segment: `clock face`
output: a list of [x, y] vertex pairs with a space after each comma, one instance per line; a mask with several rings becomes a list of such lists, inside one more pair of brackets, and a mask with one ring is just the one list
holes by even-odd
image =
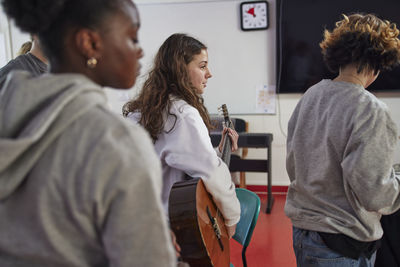
[[268, 3], [265, 1], [254, 1], [250, 2], [245, 2], [241, 3], [240, 7], [241, 21], [241, 28], [246, 31], [251, 30], [259, 30], [268, 28]]

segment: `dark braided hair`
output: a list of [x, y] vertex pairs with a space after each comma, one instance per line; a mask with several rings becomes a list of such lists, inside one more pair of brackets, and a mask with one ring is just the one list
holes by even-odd
[[5, 13], [16, 22], [15, 23], [22, 31], [38, 35], [45, 54], [49, 59], [54, 59], [62, 61], [62, 51], [64, 51], [64, 39], [68, 30], [74, 27], [85, 27], [95, 29], [105, 22], [107, 15], [121, 9], [121, 3], [128, 0], [1, 0]]

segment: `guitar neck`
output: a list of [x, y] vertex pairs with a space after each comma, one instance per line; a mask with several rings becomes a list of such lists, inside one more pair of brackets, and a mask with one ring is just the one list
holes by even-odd
[[[222, 150], [221, 154], [222, 153], [221, 157], [222, 159], [226, 164], [229, 168], [230, 163], [231, 153], [231, 149], [232, 145], [231, 140], [228, 134], [226, 132], [224, 135], [224, 141]], [[225, 126], [233, 129], [233, 126], [228, 117], [228, 119], [225, 120]]]
[[231, 151], [231, 141], [228, 135], [226, 133], [225, 138], [224, 144], [223, 146], [222, 153], [221, 157], [222, 159], [226, 164], [229, 168], [230, 163]]

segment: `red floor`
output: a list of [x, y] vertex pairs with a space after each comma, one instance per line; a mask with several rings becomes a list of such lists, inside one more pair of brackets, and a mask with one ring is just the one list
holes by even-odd
[[[247, 263], [249, 267], [295, 267], [296, 265], [295, 258], [292, 247], [292, 237], [291, 222], [285, 215], [283, 211], [286, 195], [273, 194], [275, 200], [271, 214], [265, 214], [266, 195], [263, 194], [258, 196], [260, 196], [262, 204], [260, 213], [256, 227], [253, 234], [252, 239], [246, 253]], [[231, 255], [231, 263], [233, 263], [235, 267], [239, 267], [243, 266], [241, 256], [241, 252], [242, 246], [232, 239], [230, 243]]]

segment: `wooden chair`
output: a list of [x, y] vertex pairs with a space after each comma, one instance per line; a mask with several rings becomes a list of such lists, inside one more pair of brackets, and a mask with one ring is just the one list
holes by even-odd
[[[270, 213], [273, 205], [274, 199], [272, 195], [272, 157], [272, 145], [273, 135], [270, 133], [239, 133], [238, 146], [244, 148], [256, 148], [267, 149], [266, 157], [262, 159], [243, 159], [239, 157], [231, 157], [230, 165], [229, 168], [231, 172], [259, 172], [267, 174], [267, 188], [268, 192], [267, 201], [266, 213]], [[214, 147], [218, 146], [221, 139], [221, 133], [210, 133], [211, 141]]]

